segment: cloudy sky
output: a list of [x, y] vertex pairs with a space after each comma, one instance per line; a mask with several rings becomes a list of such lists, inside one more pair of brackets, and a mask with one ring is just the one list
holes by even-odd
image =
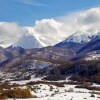
[[88, 29], [100, 29], [100, 0], [1, 0], [0, 3], [0, 43], [1, 47], [3, 45], [8, 46], [12, 44], [16, 43], [21, 36], [26, 32], [23, 28], [24, 27], [28, 27], [28, 30], [31, 35], [35, 36], [38, 41], [40, 41], [43, 46], [49, 45], [53, 45], [65, 39], [72, 34], [77, 31], [85, 31]]

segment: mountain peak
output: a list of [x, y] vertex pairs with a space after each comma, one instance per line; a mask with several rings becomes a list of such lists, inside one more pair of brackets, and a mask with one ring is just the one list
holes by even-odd
[[100, 34], [99, 31], [100, 30], [90, 29], [84, 32], [82, 31], [78, 31], [73, 34], [70, 36], [65, 40], [62, 42], [66, 42], [79, 43], [85, 43], [89, 42], [98, 35]]
[[23, 35], [18, 41], [16, 44], [13, 45], [16, 47], [21, 47], [26, 49], [37, 48], [43, 47], [41, 45], [38, 41], [33, 35], [27, 33], [23, 34]]

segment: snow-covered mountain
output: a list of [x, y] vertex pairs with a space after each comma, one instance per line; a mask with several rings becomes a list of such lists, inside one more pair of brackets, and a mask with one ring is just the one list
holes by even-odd
[[64, 48], [70, 49], [76, 52], [78, 51], [84, 46], [88, 43], [92, 41], [100, 38], [100, 30], [93, 29], [89, 29], [83, 32], [84, 31], [78, 31], [71, 35], [63, 41], [55, 45], [55, 47], [61, 47], [59, 48], [64, 47], [66, 47]]
[[24, 29], [23, 27], [24, 33], [23, 34], [13, 46], [16, 47], [21, 47], [25, 49], [39, 48], [43, 46], [42, 45], [37, 39], [34, 34], [34, 30], [32, 28], [26, 27]]
[[[65, 34], [63, 38], [62, 35], [59, 36], [59, 38], [57, 34], [62, 34], [58, 32], [55, 36], [53, 37], [52, 35], [49, 35], [45, 37], [44, 33], [46, 33], [47, 31], [47, 34], [53, 33], [55, 34], [57, 32], [58, 28], [56, 26], [57, 23], [55, 22], [55, 24], [52, 26], [56, 28], [56, 31], [53, 32], [52, 30], [50, 33], [48, 29], [46, 32], [43, 31], [42, 33], [39, 33], [39, 30], [41, 30], [35, 27], [23, 27], [21, 33], [19, 34], [23, 34], [18, 36], [20, 37], [16, 37], [16, 40], [14, 36], [13, 35], [14, 39], [14, 42], [12, 38], [10, 43], [10, 45], [8, 41], [4, 40], [1, 43], [0, 41], [0, 46], [6, 47], [13, 45], [16, 47], [17, 46], [27, 49], [38, 48], [42, 47], [51, 46], [53, 44], [54, 40], [56, 40], [60, 42], [61, 43], [56, 42], [54, 43], [58, 43], [57, 46], [66, 46], [67, 48], [72, 47], [74, 47], [75, 45], [75, 48], [77, 43], [79, 45], [77, 45], [78, 47], [76, 48], [79, 48], [80, 43], [81, 45], [89, 42], [93, 39], [99, 37], [100, 37], [100, 30], [94, 29], [89, 29], [85, 31], [78, 31], [73, 34], [69, 35], [68, 35], [66, 31], [66, 39], [61, 42], [59, 41], [62, 41], [58, 39], [61, 37], [62, 37], [64, 40]], [[53, 20], [49, 20], [51, 21], [50, 25], [52, 25], [54, 22]], [[62, 26], [59, 22], [59, 27]], [[46, 21], [44, 20], [43, 20], [42, 23]], [[48, 22], [47, 20], [46, 24]], [[49, 29], [49, 27], [46, 28]], [[52, 37], [54, 38], [52, 40]], [[40, 27], [39, 25], [38, 27]], [[49, 39], [50, 37], [51, 39]], [[63, 32], [62, 33], [63, 35]], [[73, 45], [74, 43], [74, 46]]]
[[90, 29], [84, 32], [82, 31], [78, 31], [70, 36], [65, 40], [62, 42], [66, 42], [77, 43], [85, 43], [89, 42], [97, 36], [100, 36], [100, 31], [98, 30], [92, 29]]
[[27, 49], [35, 48], [39, 48], [42, 47], [40, 43], [39, 44], [38, 40], [35, 40], [37, 39], [33, 36], [29, 34], [23, 34], [23, 36], [19, 39], [17, 43], [14, 44], [15, 47], [18, 47], [16, 46], [21, 47]]
[[[3, 40], [3, 37], [0, 41], [0, 46], [6, 48], [13, 45], [15, 47], [17, 47], [18, 46], [23, 48], [26, 49], [38, 48], [46, 46], [46, 45], [41, 42], [43, 41], [39, 41], [41, 40], [37, 37], [39, 37], [38, 34], [36, 34], [33, 27], [25, 27], [21, 28], [21, 30], [20, 34], [17, 35], [19, 36], [14, 36], [14, 34], [11, 38], [9, 35], [10, 39], [8, 41], [5, 37]], [[16, 32], [15, 34], [17, 34]]]
[[[22, 47], [26, 49], [29, 48], [29, 49], [32, 48], [37, 48], [44, 47], [49, 45], [48, 42], [50, 40], [46, 40], [46, 42], [43, 42], [40, 38], [39, 34], [36, 33], [34, 29], [35, 28], [29, 27], [25, 27], [23, 28], [24, 32], [23, 36], [17, 41], [18, 42], [14, 44], [14, 46], [18, 46]], [[98, 37], [100, 37], [100, 30], [94, 29], [89, 29], [85, 31], [78, 31], [68, 37], [66, 35], [67, 38], [63, 41], [57, 44], [62, 44], [60, 45], [64, 44], [65, 46], [66, 42], [68, 46], [69, 44], [72, 45], [72, 43], [79, 44], [84, 44], [89, 42], [95, 38]]]
[[[85, 61], [97, 60], [99, 61], [100, 57], [100, 36], [99, 31], [96, 31], [95, 33], [91, 31], [91, 34], [93, 35], [87, 35], [83, 32], [81, 33], [87, 36], [87, 39], [90, 39], [89, 41], [85, 42], [75, 43], [65, 42], [63, 41], [61, 45], [66, 45], [67, 43], [67, 48], [65, 47], [50, 46], [42, 48], [34, 49], [28, 49], [33, 47], [33, 48], [41, 46], [40, 42], [33, 36], [35, 35], [30, 34], [27, 32], [24, 34], [14, 46], [18, 46], [16, 47], [14, 47], [12, 46], [8, 48], [2, 49], [4, 48], [0, 48], [0, 70], [6, 73], [12, 74], [11, 77], [14, 73], [15, 76], [12, 78], [8, 77], [8, 74], [3, 75], [2, 79], [12, 79], [21, 80], [26, 79], [27, 75], [31, 76], [40, 77], [44, 77], [45, 80], [61, 80], [66, 78], [67, 73], [69, 76], [69, 70], [71, 76], [75, 71], [77, 75], [77, 72], [82, 73], [84, 70], [85, 67], [87, 72], [88, 70], [86, 67]], [[85, 62], [81, 63], [84, 64], [84, 68], [82, 68], [80, 63], [79, 63], [77, 63], [72, 66], [72, 63], [70, 62], [77, 61], [81, 61], [83, 60]], [[62, 74], [60, 75], [62, 76], [58, 77], [58, 69], [60, 69]], [[63, 65], [64, 63], [65, 68], [68, 68], [68, 69], [61, 69], [62, 68], [64, 68], [62, 65]], [[90, 69], [91, 64], [91, 62], [89, 66], [87, 62], [87, 65]], [[71, 70], [70, 67], [66, 67], [66, 66], [70, 66], [71, 63]], [[82, 40], [83, 39], [82, 37], [79, 33], [79, 37], [80, 35]], [[62, 77], [65, 73], [65, 78], [63, 77]], [[94, 65], [98, 66], [98, 62], [97, 64]], [[55, 77], [53, 76], [57, 75], [57, 77]], [[57, 70], [57, 74], [54, 73], [56, 72]], [[22, 49], [24, 48], [28, 48], [26, 49]], [[51, 73], [53, 73], [56, 75], [54, 75]], [[96, 70], [98, 70], [98, 67], [97, 68]], [[24, 47], [23, 48], [19, 48], [22, 47]], [[94, 72], [94, 70], [91, 71]], [[79, 65], [79, 64], [80, 64], [80, 68]], [[88, 31], [90, 31], [89, 29]], [[56, 69], [54, 68], [58, 68]], [[82, 75], [84, 75], [83, 73]], [[90, 36], [90, 38], [89, 37]]]

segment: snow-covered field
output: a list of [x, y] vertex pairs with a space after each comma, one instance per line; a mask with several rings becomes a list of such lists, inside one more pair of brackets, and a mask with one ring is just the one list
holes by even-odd
[[[30, 88], [30, 90], [32, 94], [33, 95], [37, 97], [38, 98], [23, 99], [15, 99], [18, 100], [100, 100], [100, 94], [96, 94], [92, 92], [95, 92], [100, 93], [100, 91], [89, 90], [87, 89], [79, 88], [75, 88], [76, 85], [74, 85], [64, 84], [64, 87], [59, 87], [55, 85], [51, 84], [43, 84], [39, 83], [41, 84], [32, 85], [29, 87], [27, 87], [25, 86], [21, 88]], [[100, 85], [98, 84], [93, 84], [93, 86], [97, 86], [100, 87]], [[91, 98], [92, 93], [93, 95]], [[13, 99], [8, 99], [11, 100]]]

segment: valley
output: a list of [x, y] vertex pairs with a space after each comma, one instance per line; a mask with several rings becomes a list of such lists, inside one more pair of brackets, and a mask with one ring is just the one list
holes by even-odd
[[[87, 35], [83, 32], [79, 34], [79, 32], [72, 35], [65, 40], [53, 46], [41, 47], [40, 43], [37, 42], [35, 38], [34, 38], [30, 35], [26, 34], [15, 44], [17, 45], [12, 45], [6, 48], [0, 47], [0, 99], [5, 99], [12, 100], [13, 98], [17, 100], [23, 100], [21, 99], [28, 100], [56, 100], [86, 100], [84, 99], [91, 100], [100, 100], [100, 38], [99, 33], [100, 32], [92, 34], [91, 36], [89, 32]], [[86, 36], [83, 38], [81, 37]]]

